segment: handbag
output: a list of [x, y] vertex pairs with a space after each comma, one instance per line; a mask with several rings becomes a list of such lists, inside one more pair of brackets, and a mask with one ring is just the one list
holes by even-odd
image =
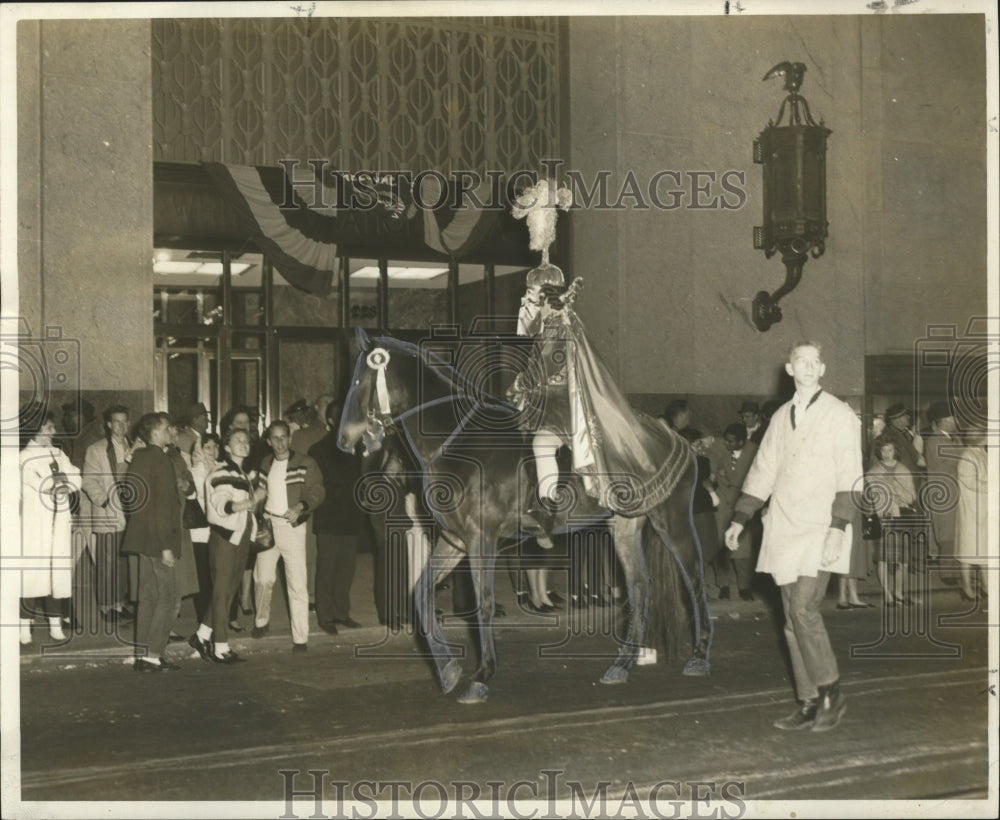
[[185, 529], [198, 529], [210, 527], [204, 511], [196, 498], [186, 498], [182, 518], [182, 524]]
[[877, 513], [867, 513], [862, 515], [862, 536], [864, 540], [879, 540], [882, 536], [881, 522]]
[[262, 513], [256, 515], [257, 530], [254, 538], [250, 543], [250, 552], [254, 554], [273, 548], [275, 544], [272, 524], [270, 518]]

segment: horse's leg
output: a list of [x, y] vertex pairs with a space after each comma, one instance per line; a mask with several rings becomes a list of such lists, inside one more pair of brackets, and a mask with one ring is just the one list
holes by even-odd
[[[650, 521], [666, 547], [671, 551], [692, 603], [694, 638], [692, 657], [686, 663], [682, 672], [686, 675], [708, 675], [710, 664], [710, 649], [714, 627], [710, 615], [704, 577], [704, 559], [694, 524], [691, 503], [693, 488], [693, 476], [686, 476], [674, 493], [650, 513]], [[663, 588], [668, 579], [658, 579], [661, 585], [657, 592], [661, 602], [666, 602], [675, 591]]]
[[456, 686], [461, 676], [461, 666], [452, 653], [451, 647], [446, 641], [436, 616], [434, 596], [436, 575], [446, 574], [457, 565], [465, 553], [450, 544], [444, 538], [439, 538], [432, 553], [427, 559], [417, 578], [414, 588], [415, 604], [423, 631], [434, 660], [444, 694], [450, 693]]
[[496, 556], [496, 539], [480, 535], [476, 558], [471, 561], [471, 568], [476, 594], [478, 627], [480, 642], [480, 662], [473, 680], [463, 695], [459, 698], [459, 702], [465, 704], [479, 704], [486, 701], [488, 694], [488, 683], [496, 672], [497, 658], [493, 631], [495, 566]]
[[648, 612], [648, 601], [649, 579], [643, 552], [643, 546], [641, 537], [643, 518], [626, 518], [616, 515], [614, 519], [614, 547], [624, 572], [629, 604], [629, 623], [624, 643], [620, 646], [617, 656], [599, 681], [604, 684], [624, 683], [628, 679], [629, 671], [635, 663], [638, 650], [642, 645]]

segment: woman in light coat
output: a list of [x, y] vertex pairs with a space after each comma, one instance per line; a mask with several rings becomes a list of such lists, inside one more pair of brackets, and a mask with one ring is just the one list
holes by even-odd
[[976, 599], [976, 590], [973, 580], [977, 570], [985, 600], [986, 590], [986, 569], [988, 550], [987, 537], [989, 509], [988, 482], [988, 457], [985, 431], [977, 430], [966, 434], [966, 447], [960, 451], [957, 468], [957, 479], [959, 490], [957, 514], [955, 519], [956, 557], [960, 563], [961, 593], [963, 600], [971, 601]]
[[20, 643], [30, 645], [33, 615], [40, 611], [48, 618], [50, 637], [56, 641], [67, 641], [60, 622], [60, 602], [72, 597], [72, 527], [71, 494], [81, 489], [81, 472], [61, 450], [52, 444], [56, 430], [53, 414], [41, 405], [33, 404], [23, 409], [20, 414], [21, 542], [21, 556], [32, 559], [30, 568], [22, 570]]

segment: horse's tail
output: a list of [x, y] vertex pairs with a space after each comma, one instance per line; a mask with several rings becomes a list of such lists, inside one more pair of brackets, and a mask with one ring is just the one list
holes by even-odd
[[643, 546], [649, 578], [649, 614], [646, 643], [670, 660], [678, 657], [684, 644], [692, 642], [695, 611], [693, 597], [703, 590], [703, 565], [701, 551], [691, 512], [696, 475], [692, 458], [691, 466], [687, 468], [670, 496], [650, 512], [643, 534]]
[[643, 544], [649, 580], [649, 603], [646, 645], [655, 648], [666, 659], [675, 659], [680, 656], [683, 642], [689, 637], [691, 612], [687, 603], [690, 597], [677, 560], [669, 545], [664, 543], [658, 531], [647, 522], [643, 536]]

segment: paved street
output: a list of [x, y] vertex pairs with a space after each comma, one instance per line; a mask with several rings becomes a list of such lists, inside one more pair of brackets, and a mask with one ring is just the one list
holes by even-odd
[[[456, 701], [475, 668], [475, 650], [461, 621], [448, 623], [447, 635], [470, 650], [457, 692], [443, 696], [413, 634], [378, 628], [367, 590], [371, 577], [369, 556], [362, 556], [354, 616], [367, 626], [332, 637], [314, 628], [308, 653], [292, 655], [286, 624], [275, 623], [270, 637], [234, 641], [249, 662], [231, 667], [203, 663], [182, 643], [168, 651], [184, 668], [174, 673], [139, 675], [113, 657], [111, 640], [79, 635], [53, 655], [21, 654], [22, 786], [25, 800], [272, 801], [281, 805], [288, 787], [313, 791], [312, 769], [324, 782], [321, 808], [307, 794], [296, 815], [337, 814], [338, 789], [331, 781], [344, 781], [347, 798], [391, 797], [390, 781], [403, 781], [401, 798], [422, 781], [437, 781], [450, 799], [469, 797], [476, 783], [483, 796], [506, 801], [519, 780], [514, 800], [558, 798], [589, 804], [593, 814], [614, 814], [631, 787], [642, 802], [652, 793], [664, 812], [679, 798], [690, 815], [694, 797], [737, 817], [740, 801], [984, 798], [987, 784], [987, 703], [997, 674], [988, 675], [986, 615], [981, 611], [964, 612], [956, 590], [936, 585], [927, 608], [884, 609], [873, 584], [862, 591], [871, 609], [837, 611], [833, 594], [827, 600], [827, 622], [841, 662], [842, 684], [850, 706], [840, 727], [826, 735], [776, 732], [770, 722], [794, 708], [780, 631], [769, 600], [716, 602], [711, 676], [683, 677], [680, 660], [635, 669], [624, 686], [597, 684], [616, 647], [610, 629], [614, 607], [566, 610], [547, 616], [520, 612], [508, 591], [496, 634], [501, 663], [486, 705], [464, 707]], [[433, 811], [439, 800], [437, 786], [426, 786], [418, 797]]]

